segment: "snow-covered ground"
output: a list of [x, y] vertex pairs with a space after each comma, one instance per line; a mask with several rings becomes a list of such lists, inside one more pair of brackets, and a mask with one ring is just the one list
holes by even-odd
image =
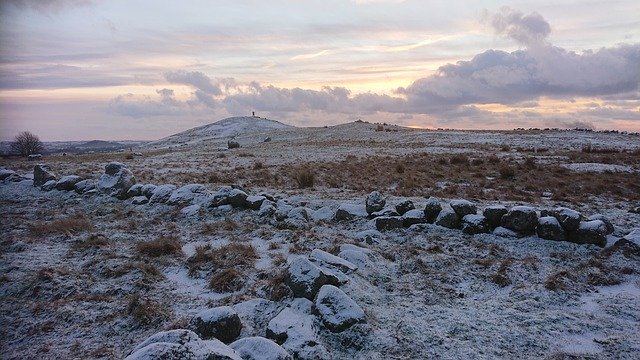
[[[460, 231], [429, 224], [378, 232], [373, 222], [360, 217], [348, 222], [329, 219], [343, 203], [363, 206], [366, 192], [322, 186], [304, 189], [253, 186], [246, 189], [249, 194], [267, 191], [278, 199], [277, 209], [306, 207], [312, 218], [298, 227], [285, 226], [273, 216], [260, 216], [258, 211], [225, 206], [186, 213], [180, 207], [163, 204], [134, 205], [131, 200], [56, 190], [45, 192], [26, 181], [0, 183], [0, 302], [2, 359], [39, 358], [123, 358], [138, 344], [157, 331], [188, 327], [190, 319], [201, 310], [220, 305], [236, 305], [258, 297], [272, 300], [271, 318], [293, 301], [280, 279], [289, 259], [320, 249], [336, 255], [349, 244], [368, 249], [351, 259], [359, 268], [347, 274], [341, 289], [364, 310], [367, 320], [337, 334], [314, 322], [316, 341], [326, 349], [323, 357], [339, 359], [473, 358], [484, 359], [543, 358], [558, 359], [565, 355], [598, 359], [637, 359], [640, 351], [640, 252], [610, 246], [640, 224], [640, 214], [630, 212], [640, 198], [611, 198], [593, 193], [589, 202], [570, 204], [543, 196], [528, 204], [540, 211], [567, 204], [586, 216], [603, 213], [616, 227], [608, 239], [608, 248], [541, 239], [533, 235], [508, 239], [494, 234], [465, 235]], [[628, 150], [631, 161], [614, 164], [631, 170], [623, 175], [638, 177], [639, 159], [630, 151], [640, 148], [640, 139], [628, 135], [557, 131], [542, 133], [421, 131], [387, 126], [390, 131], [375, 132], [375, 124], [354, 123], [328, 128], [243, 131], [247, 121], [224, 123], [225, 136], [215, 134], [175, 136], [142, 150], [147, 155], [127, 163], [132, 172], [155, 180], [168, 173], [167, 183], [186, 184], [174, 174], [205, 168], [222, 153], [229, 168], [250, 167], [258, 158], [267, 166], [297, 166], [308, 161], [336, 161], [353, 156], [472, 153], [517, 156], [540, 156], [538, 160], [577, 166], [575, 176], [582, 176], [584, 158], [573, 161], [567, 151], [579, 151], [583, 144]], [[211, 290], [210, 279], [224, 269], [194, 260], [206, 248], [232, 252], [230, 245], [242, 245], [256, 252], [242, 261], [224, 258], [239, 272], [239, 290], [228, 292]], [[80, 173], [97, 179], [105, 164], [121, 155], [87, 160], [51, 159], [50, 167], [59, 176]], [[156, 257], [140, 250], [139, 244], [164, 237], [176, 237], [181, 249]], [[422, 210], [430, 193], [409, 197], [389, 195], [382, 190], [390, 207], [408, 199]], [[255, 323], [246, 320], [242, 336], [265, 336], [264, 319]], [[233, 156], [225, 149], [228, 136], [233, 136], [250, 156]], [[480, 209], [492, 204], [521, 205], [521, 201], [473, 199]], [[27, 176], [32, 165], [7, 160], [3, 165]], [[158, 148], [185, 143], [177, 149], [161, 152]], [[220, 185], [201, 180], [210, 190], [217, 191]], [[502, 144], [512, 149], [500, 153]]]

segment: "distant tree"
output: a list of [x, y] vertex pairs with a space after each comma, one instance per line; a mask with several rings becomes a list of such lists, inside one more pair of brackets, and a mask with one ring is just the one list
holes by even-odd
[[44, 147], [38, 136], [28, 131], [25, 131], [18, 134], [14, 139], [11, 145], [12, 152], [19, 154], [23, 156], [28, 156], [32, 154], [36, 154], [42, 152], [44, 149]]

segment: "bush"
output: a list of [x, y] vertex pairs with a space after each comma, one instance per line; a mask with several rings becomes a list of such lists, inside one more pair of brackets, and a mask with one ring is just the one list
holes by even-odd
[[162, 236], [155, 240], [139, 242], [136, 246], [136, 249], [140, 254], [152, 257], [158, 257], [166, 255], [181, 255], [183, 252], [179, 240], [174, 236]]
[[310, 188], [314, 186], [315, 175], [314, 174], [311, 170], [307, 169], [300, 169], [295, 173], [294, 178], [299, 188]]
[[27, 131], [19, 133], [11, 144], [11, 148], [12, 152], [16, 153], [23, 156], [28, 156], [34, 154], [40, 153], [44, 150], [44, 146], [37, 136], [30, 132]]

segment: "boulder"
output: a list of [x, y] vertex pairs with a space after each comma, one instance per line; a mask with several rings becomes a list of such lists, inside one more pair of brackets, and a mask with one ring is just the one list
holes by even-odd
[[336, 268], [344, 272], [351, 272], [357, 270], [357, 266], [350, 262], [340, 257], [331, 254], [325, 251], [318, 249], [314, 249], [309, 256], [310, 260], [319, 264], [320, 265]]
[[[4, 168], [0, 168], [0, 181], [3, 181], [12, 175], [16, 174], [15, 171]], [[34, 180], [35, 182], [35, 179]]]
[[258, 212], [258, 216], [263, 217], [268, 217], [273, 216], [276, 212], [277, 210], [274, 203], [272, 201], [266, 200], [264, 201], [263, 201], [260, 208]]
[[312, 212], [310, 215], [310, 219], [316, 222], [324, 221], [326, 222], [330, 221], [335, 217], [335, 213], [331, 207], [327, 206], [326, 206]]
[[491, 228], [495, 228], [500, 226], [502, 217], [509, 212], [506, 207], [501, 205], [493, 205], [487, 207], [483, 210], [483, 214], [487, 220]]
[[209, 340], [202, 340], [194, 333], [188, 330], [179, 329], [175, 330], [165, 331], [152, 336], [136, 347], [129, 356], [124, 359], [129, 360], [173, 359], [212, 360], [210, 359], [223, 360], [243, 360], [232, 348], [215, 339]]
[[569, 241], [575, 242], [579, 244], [593, 244], [602, 247], [606, 246], [607, 241], [606, 237], [607, 233], [607, 226], [603, 221], [599, 220], [593, 220], [591, 221], [580, 222], [578, 229], [574, 231], [569, 233]]
[[240, 146], [239, 142], [232, 140], [228, 140], [227, 145], [228, 145], [228, 149], [240, 148]]
[[490, 233], [491, 229], [487, 220], [483, 215], [475, 214], [466, 214], [462, 219], [462, 231], [466, 234], [474, 235], [475, 234], [486, 233]]
[[41, 190], [46, 191], [50, 191], [54, 189], [57, 183], [57, 181], [55, 180], [50, 180], [41, 186]]
[[135, 196], [131, 198], [132, 200], [132, 204], [135, 205], [141, 205], [146, 204], [150, 201], [149, 200], [146, 196]]
[[57, 190], [66, 191], [70, 191], [74, 190], [75, 184], [83, 180], [80, 176], [73, 175], [69, 175], [63, 177], [57, 181], [55, 187]]
[[196, 333], [190, 330], [182, 329], [174, 329], [176, 330], [163, 331], [155, 334], [151, 336], [135, 347], [130, 353], [134, 353], [139, 350], [151, 344], [156, 343], [171, 343], [183, 345], [190, 342], [197, 341], [201, 340]]
[[395, 208], [396, 210], [399, 215], [403, 215], [409, 211], [415, 209], [415, 207], [414, 203], [410, 200], [404, 200], [396, 205]]
[[167, 198], [166, 204], [174, 206], [184, 206], [186, 205], [203, 203], [207, 198], [209, 194], [208, 189], [204, 185], [198, 184], [190, 184], [180, 187], [173, 191], [168, 199]]
[[551, 211], [550, 215], [555, 217], [567, 232], [571, 232], [577, 230], [583, 217], [580, 213], [574, 210], [564, 207], [560, 207]]
[[622, 239], [626, 240], [634, 244], [639, 247], [640, 247], [640, 228], [634, 228], [629, 234], [625, 235]]
[[391, 230], [401, 228], [403, 227], [403, 218], [396, 216], [382, 216], [374, 218], [376, 229], [379, 231]]
[[406, 212], [402, 216], [403, 226], [406, 227], [410, 227], [411, 225], [425, 223], [426, 221], [425, 217], [424, 216], [424, 211], [418, 209], [414, 209]]
[[382, 194], [377, 191], [372, 191], [367, 197], [365, 203], [366, 212], [369, 214], [382, 210], [385, 207], [386, 201]]
[[276, 208], [275, 219], [278, 221], [284, 221], [289, 216], [289, 212], [293, 209], [293, 206], [288, 204], [284, 200], [280, 200], [275, 204]]
[[74, 188], [75, 192], [79, 194], [83, 194], [87, 192], [96, 188], [96, 183], [94, 180], [90, 179], [86, 179], [78, 182], [74, 185]]
[[335, 217], [336, 221], [348, 221], [353, 220], [359, 218], [363, 218], [368, 216], [365, 206], [352, 204], [341, 204], [336, 212]]
[[110, 162], [105, 167], [105, 172], [98, 181], [96, 188], [98, 192], [121, 199], [126, 198], [126, 194], [130, 187], [134, 185], [136, 182], [135, 178], [132, 173], [124, 164], [117, 162]]
[[371, 245], [372, 244], [379, 243], [383, 237], [382, 233], [376, 230], [365, 230], [359, 232], [355, 234], [355, 239], [361, 242], [364, 242]]
[[517, 238], [521, 237], [519, 234], [512, 230], [502, 227], [498, 226], [500, 227], [496, 227], [493, 231], [492, 234], [499, 237], [508, 238]]
[[234, 207], [246, 207], [246, 200], [248, 196], [247, 193], [239, 189], [227, 186], [221, 188], [218, 192], [214, 193], [210, 205], [212, 207], [216, 207], [224, 205], [230, 205]]
[[262, 204], [266, 199], [267, 198], [263, 196], [251, 195], [253, 196], [249, 196], [245, 199], [246, 207], [249, 209], [254, 210], [258, 210], [260, 209]]
[[204, 339], [215, 338], [226, 343], [233, 341], [239, 336], [242, 328], [242, 323], [236, 311], [232, 308], [228, 306], [222, 306], [214, 308], [207, 309], [200, 312], [193, 318], [191, 323], [197, 333]]
[[459, 218], [463, 218], [466, 215], [473, 214], [477, 214], [477, 208], [475, 204], [469, 201], [462, 199], [457, 199], [455, 200], [451, 200], [449, 204], [450, 206], [458, 216]]
[[601, 214], [595, 214], [593, 215], [588, 217], [587, 220], [588, 221], [596, 220], [600, 220], [604, 222], [607, 228], [607, 234], [612, 234], [615, 230], [614, 226], [609, 219], [605, 216]]
[[240, 339], [228, 345], [245, 360], [293, 360], [293, 357], [289, 353], [276, 343], [274, 341], [261, 337], [250, 337], [246, 338]]
[[358, 267], [365, 267], [370, 264], [370, 260], [369, 256], [370, 250], [351, 245], [353, 247], [346, 247], [341, 246], [341, 250], [338, 257], [342, 258]]
[[278, 314], [281, 309], [281, 305], [276, 302], [260, 298], [255, 298], [235, 304], [231, 307], [236, 311], [242, 322], [243, 326], [240, 337], [255, 336], [260, 336], [264, 334], [268, 322]]
[[154, 190], [152, 195], [149, 199], [149, 204], [158, 203], [165, 203], [171, 196], [173, 192], [177, 187], [171, 184], [158, 185]]
[[136, 184], [135, 184], [128, 189], [126, 195], [127, 198], [130, 198], [143, 195], [142, 188], [143, 190], [143, 184], [138, 183]]
[[447, 209], [442, 209], [439, 213], [434, 223], [436, 225], [451, 229], [460, 229], [460, 220], [457, 214], [453, 210]]
[[556, 217], [550, 216], [539, 217], [536, 230], [538, 237], [543, 239], [550, 240], [562, 241], [566, 240], [566, 232]]
[[526, 206], [515, 206], [508, 211], [501, 219], [501, 226], [514, 231], [522, 233], [532, 233], [537, 225], [538, 221], [537, 213], [534, 208]]
[[141, 190], [141, 194], [150, 199], [158, 186], [151, 184], [146, 184], [142, 186]]
[[381, 210], [371, 213], [368, 217], [372, 219], [378, 217], [387, 217], [391, 216], [395, 217], [400, 216], [397, 211], [393, 208], [385, 208]]
[[315, 317], [311, 314], [312, 302], [306, 299], [297, 298], [292, 300], [290, 304], [285, 308], [275, 317], [269, 321], [266, 331], [266, 337], [272, 339], [279, 344], [293, 356], [297, 359], [331, 359], [330, 355], [320, 343], [317, 333], [317, 329], [315, 325]]
[[438, 216], [442, 209], [442, 207], [438, 198], [433, 197], [429, 197], [426, 202], [424, 211], [424, 215], [428, 223], [434, 223], [434, 222]]
[[289, 264], [285, 276], [285, 284], [290, 287], [295, 297], [303, 297], [310, 300], [314, 298], [319, 289], [324, 285], [328, 284], [337, 285], [340, 283], [339, 279], [334, 275], [322, 269], [303, 257], [295, 257]]
[[55, 174], [51, 171], [47, 165], [43, 164], [36, 164], [33, 171], [34, 177], [33, 182], [33, 186], [41, 186], [50, 180], [55, 180], [56, 178]]
[[362, 323], [366, 321], [366, 317], [364, 312], [353, 300], [337, 287], [330, 285], [324, 285], [319, 291], [315, 299], [314, 305], [314, 309], [319, 315], [324, 325], [332, 332], [340, 332], [345, 330], [357, 323]]

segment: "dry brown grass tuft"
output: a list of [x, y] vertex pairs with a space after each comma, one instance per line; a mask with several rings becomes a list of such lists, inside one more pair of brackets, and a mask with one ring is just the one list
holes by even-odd
[[469, 159], [466, 155], [460, 154], [456, 154], [450, 158], [450, 164], [463, 165], [468, 165], [469, 163]]
[[214, 235], [222, 231], [234, 231], [239, 228], [238, 224], [230, 218], [226, 217], [224, 220], [213, 222], [204, 223], [202, 226], [201, 233], [209, 235]]
[[42, 222], [29, 225], [30, 232], [34, 235], [40, 236], [54, 234], [65, 234], [70, 235], [85, 231], [93, 230], [93, 225], [87, 218], [82, 215], [72, 215], [65, 218], [55, 220], [48, 222]]
[[299, 188], [313, 188], [315, 181], [315, 176], [314, 172], [307, 168], [303, 168], [296, 171], [294, 175], [294, 179], [296, 183]]
[[148, 325], [157, 324], [168, 318], [170, 314], [170, 310], [166, 307], [157, 302], [144, 298], [137, 294], [129, 296], [127, 303], [127, 314], [131, 316], [139, 325]]
[[286, 276], [284, 269], [280, 269], [274, 274], [270, 277], [267, 283], [266, 287], [266, 291], [270, 300], [275, 301], [279, 301], [285, 298], [291, 294], [291, 291], [289, 287], [285, 285], [284, 281]]
[[187, 259], [187, 265], [189, 269], [189, 274], [192, 275], [201, 270], [212, 270], [227, 269], [237, 267], [253, 267], [258, 256], [256, 249], [251, 245], [236, 243], [232, 243], [218, 248], [213, 248], [210, 246], [198, 246], [194, 255]]
[[209, 287], [213, 290], [219, 292], [232, 292], [240, 290], [244, 286], [245, 282], [244, 280], [245, 276], [242, 272], [235, 268], [229, 268], [221, 270], [215, 272], [209, 283]]
[[562, 290], [567, 290], [570, 284], [575, 281], [575, 277], [567, 271], [559, 271], [552, 274], [545, 280], [544, 287], [549, 290], [555, 291]]
[[79, 251], [84, 251], [84, 250], [100, 248], [110, 245], [109, 239], [104, 235], [100, 233], [95, 233], [89, 235], [85, 240], [76, 242], [71, 246], [72, 250]]
[[140, 254], [151, 257], [158, 257], [168, 255], [174, 255], [178, 256], [183, 255], [183, 253], [180, 242], [177, 237], [173, 236], [162, 236], [157, 239], [149, 241], [143, 241], [136, 244], [136, 249]]
[[515, 176], [515, 170], [512, 166], [506, 165], [504, 165], [499, 168], [500, 179], [513, 179]]

